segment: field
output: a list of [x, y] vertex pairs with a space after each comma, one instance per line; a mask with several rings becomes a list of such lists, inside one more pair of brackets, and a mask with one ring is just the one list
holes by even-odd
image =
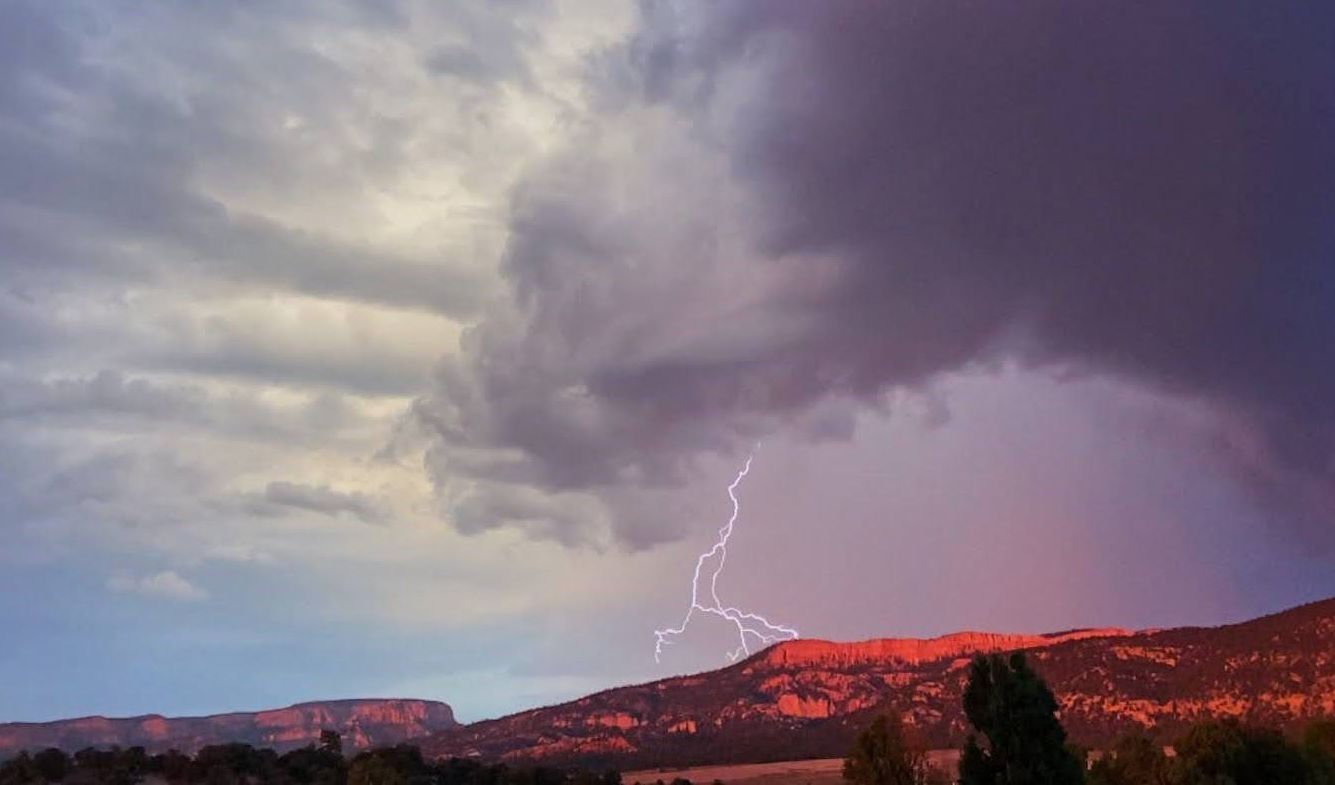
[[833, 785], [841, 781], [842, 759], [819, 759], [798, 761], [697, 767], [682, 769], [636, 771], [623, 774], [623, 782], [648, 784], [660, 780], [668, 782], [675, 778], [684, 778], [700, 785], [718, 781], [733, 785]]
[[[732, 785], [836, 785], [841, 782], [842, 758], [765, 763], [635, 771], [623, 773], [623, 781], [629, 785], [636, 783], [646, 785], [661, 780], [668, 782], [676, 778], [684, 778], [697, 785], [705, 785], [717, 781]], [[929, 753], [929, 758], [936, 767], [953, 771], [958, 759], [958, 750], [938, 750]]]

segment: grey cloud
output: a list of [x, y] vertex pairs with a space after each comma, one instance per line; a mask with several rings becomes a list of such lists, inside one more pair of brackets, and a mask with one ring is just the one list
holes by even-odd
[[[482, 53], [475, 46], [453, 45], [440, 48], [427, 59], [427, 67], [434, 72], [473, 80], [491, 78], [496, 74], [496, 69], [487, 63]], [[517, 65], [522, 66], [522, 62], [510, 64], [512, 67]]]
[[426, 59], [426, 67], [435, 73], [448, 75], [474, 83], [488, 85], [501, 81], [528, 83], [533, 78], [526, 51], [538, 39], [542, 21], [550, 21], [554, 9], [553, 5], [529, 0], [516, 1], [478, 6], [461, 5], [451, 10], [453, 39], [438, 46]]
[[381, 501], [360, 492], [342, 492], [323, 485], [318, 486], [284, 481], [274, 481], [267, 484], [262, 498], [264, 502], [281, 507], [320, 513], [331, 517], [346, 513], [365, 523], [378, 524], [385, 523], [389, 512]]
[[[444, 489], [480, 479], [603, 498], [609, 489], [673, 485], [702, 452], [732, 452], [828, 399], [879, 404], [891, 390], [924, 386], [944, 372], [1014, 356], [1048, 369], [1118, 374], [1255, 424], [1278, 471], [1252, 475], [1329, 489], [1335, 456], [1335, 222], [1335, 82], [1335, 14], [1315, 5], [1291, 12], [1186, 1], [1138, 7], [1029, 3], [1020, 8], [942, 3], [655, 3], [634, 43], [597, 64], [607, 92], [599, 129], [529, 177], [515, 195], [506, 268], [515, 310], [491, 314], [469, 337], [463, 359], [445, 363], [434, 393], [419, 401], [419, 418], [436, 436], [435, 476]], [[637, 138], [635, 157], [608, 155], [620, 134]], [[457, 504], [474, 530], [486, 519], [476, 504]], [[623, 543], [646, 544], [619, 531], [626, 510], [608, 523]]]
[[[796, 375], [776, 383], [731, 384], [732, 377], [755, 358], [779, 354], [801, 336], [801, 326], [775, 314], [766, 301], [782, 278], [754, 263], [719, 264], [727, 251], [744, 252], [732, 228], [714, 222], [730, 209], [730, 194], [717, 188], [709, 156], [675, 135], [675, 125], [635, 127], [643, 153], [627, 157], [615, 134], [582, 136], [572, 146], [579, 151], [533, 173], [515, 196], [507, 271], [515, 290], [514, 307], [494, 309], [487, 320], [465, 335], [460, 356], [446, 358], [438, 369], [434, 391], [416, 402], [416, 418], [435, 438], [427, 462], [452, 522], [468, 531], [515, 525], [532, 535], [563, 540], [644, 547], [679, 535], [690, 508], [689, 494], [676, 493], [696, 472], [695, 455], [731, 452], [753, 442], [791, 412], [782, 405], [812, 381]], [[839, 433], [838, 416], [809, 421], [812, 434]], [[507, 494], [523, 499], [524, 510], [516, 511]], [[627, 206], [623, 194], [636, 193], [637, 203]], [[568, 514], [577, 502], [579, 518]]]
[[[360, 395], [409, 395], [423, 390], [429, 378], [429, 364], [393, 345], [378, 347], [369, 338], [363, 342], [323, 346], [311, 341], [300, 343], [267, 339], [250, 325], [239, 325], [218, 317], [202, 325], [181, 324], [170, 345], [157, 350], [142, 350], [132, 355], [131, 360], [150, 368], [163, 368], [212, 376], [300, 387], [328, 388]], [[393, 336], [380, 338], [389, 342]]]
[[141, 379], [128, 379], [118, 372], [106, 370], [93, 376], [57, 379], [48, 381], [14, 376], [0, 376], [0, 418], [19, 418], [26, 419], [49, 416], [86, 415], [95, 412], [170, 418], [178, 417], [198, 407], [203, 397], [197, 390], [183, 389], [172, 390]]
[[[488, 293], [484, 279], [435, 262], [392, 255], [381, 250], [353, 247], [282, 226], [260, 217], [237, 214], [189, 190], [181, 173], [163, 170], [144, 147], [123, 148], [119, 140], [99, 150], [52, 150], [59, 141], [36, 137], [32, 128], [20, 132], [0, 133], [0, 168], [8, 173], [5, 206], [0, 212], [0, 226], [5, 227], [5, 260], [13, 281], [48, 283], [52, 275], [75, 272], [92, 277], [147, 282], [191, 272], [241, 286], [276, 287], [310, 294], [428, 309], [455, 316], [470, 314]], [[191, 145], [188, 133], [174, 143]], [[176, 123], [179, 119], [158, 117], [158, 122]], [[120, 250], [129, 245], [136, 246], [134, 254]], [[133, 124], [121, 131], [134, 135]]]
[[493, 8], [477, 13], [479, 7], [459, 7], [455, 19], [458, 30], [458, 40], [441, 44], [426, 57], [425, 66], [434, 74], [447, 76], [474, 84], [491, 85], [502, 81], [531, 83], [533, 76], [524, 50], [535, 38], [536, 26], [518, 21], [543, 10], [539, 4], [515, 3], [503, 13], [496, 13]]
[[448, 511], [459, 532], [476, 534], [496, 527], [499, 520], [508, 526], [517, 527], [533, 537], [551, 539], [570, 545], [597, 542], [600, 537], [599, 524], [603, 523], [601, 511], [586, 498], [575, 495], [549, 495], [530, 487], [488, 483], [472, 490]]
[[41, 522], [49, 536], [59, 536], [62, 531], [85, 526], [91, 536], [112, 537], [111, 528], [148, 530], [189, 521], [200, 515], [199, 500], [214, 491], [215, 477], [204, 467], [161, 447], [116, 445], [82, 451], [54, 448], [34, 440], [24, 442], [9, 438], [5, 442], [26, 458], [24, 464], [11, 466], [3, 482], [12, 505], [12, 521], [22, 523]]
[[[306, 175], [289, 158], [308, 150], [274, 135], [273, 116], [282, 108], [306, 111], [330, 124], [326, 149], [354, 132], [336, 113], [348, 100], [340, 91], [350, 77], [336, 65], [272, 34], [257, 63], [203, 46], [176, 61], [182, 83], [196, 76], [188, 68], [207, 69], [211, 87], [182, 99], [167, 86], [144, 84], [120, 70], [95, 68], [88, 63], [96, 41], [88, 29], [107, 22], [74, 7], [37, 10], [23, 3], [7, 6], [8, 29], [29, 29], [20, 40], [48, 42], [5, 49], [5, 80], [0, 93], [9, 121], [0, 132], [0, 169], [7, 174], [0, 189], [3, 265], [11, 285], [52, 286], [73, 273], [92, 281], [157, 282], [190, 274], [240, 286], [285, 289], [319, 295], [427, 309], [454, 316], [471, 315], [488, 295], [488, 280], [459, 261], [417, 258], [320, 236], [231, 209], [195, 189], [194, 181], [205, 167], [252, 171], [255, 176], [277, 181]], [[406, 166], [403, 135], [389, 119], [367, 124], [382, 135], [347, 165], [366, 169]], [[213, 23], [243, 27], [261, 21], [240, 16], [216, 21], [180, 13], [166, 17], [186, 27]], [[262, 64], [283, 69], [288, 92], [278, 93], [258, 69]], [[176, 31], [188, 37], [199, 31]]]
[[[485, 201], [491, 194], [474, 183], [511, 166], [484, 112], [493, 93], [508, 90], [532, 39], [506, 32], [543, 12], [540, 6], [433, 9], [414, 3], [299, 2], [273, 8], [189, 3], [17, 2], [0, 4], [0, 390], [0, 490], [8, 505], [0, 523], [15, 534], [15, 548], [65, 549], [93, 544], [168, 550], [242, 537], [251, 514], [309, 518], [312, 511], [380, 523], [389, 518], [385, 499], [321, 487], [263, 483], [369, 454], [396, 402], [361, 397], [417, 393], [430, 373], [430, 353], [454, 340], [455, 322], [478, 314], [493, 289], [491, 206], [468, 204], [439, 221], [424, 215], [419, 235], [380, 208], [403, 199], [418, 209], [440, 193]], [[485, 50], [497, 72], [433, 80], [422, 61], [459, 24], [483, 46], [509, 37], [511, 50]], [[495, 156], [474, 164], [473, 148], [481, 144]], [[512, 129], [503, 142], [523, 148], [521, 133]], [[237, 555], [267, 552], [241, 543]]]
[[89, 376], [69, 376], [40, 379], [12, 373], [0, 373], [0, 423], [28, 426], [36, 423], [74, 428], [102, 428], [143, 434], [155, 426], [191, 426], [213, 434], [292, 443], [296, 441], [330, 442], [348, 431], [366, 427], [369, 421], [340, 395], [330, 393], [308, 396], [302, 401], [282, 406], [253, 394], [241, 392], [217, 393], [198, 385], [156, 381], [108, 369]]

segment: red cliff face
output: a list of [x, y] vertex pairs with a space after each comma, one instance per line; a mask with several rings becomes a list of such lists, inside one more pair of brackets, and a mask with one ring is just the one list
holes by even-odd
[[896, 662], [909, 665], [915, 665], [953, 657], [968, 656], [978, 653], [1035, 649], [1088, 638], [1126, 637], [1134, 633], [1118, 628], [1080, 630], [1046, 635], [1003, 634], [979, 632], [962, 632], [931, 639], [880, 639], [851, 643], [839, 643], [810, 639], [783, 642], [767, 650], [761, 655], [765, 664], [776, 667], [849, 666], [860, 664]]
[[157, 715], [118, 719], [91, 717], [45, 723], [12, 723], [0, 725], [0, 756], [19, 750], [59, 747], [72, 751], [90, 746], [143, 746], [152, 752], [174, 748], [188, 753], [211, 744], [241, 742], [282, 751], [316, 742], [324, 729], [341, 733], [345, 750], [391, 744], [457, 726], [450, 707], [444, 703], [418, 700], [370, 699], [304, 703], [281, 709], [249, 713], [232, 713], [202, 717], [168, 718]]
[[1063, 722], [1076, 740], [1097, 745], [1133, 728], [1172, 734], [1186, 724], [1208, 717], [1237, 716], [1284, 726], [1335, 713], [1335, 603], [1333, 599], [1245, 623], [1210, 629], [1189, 628], [1133, 632], [1120, 629], [1089, 629], [1045, 635], [1020, 635], [966, 632], [928, 640], [888, 639], [852, 643], [800, 640], [779, 644], [724, 670], [610, 690], [572, 702], [444, 731], [422, 742], [429, 755], [475, 755], [490, 759], [610, 765], [632, 768], [842, 756], [854, 735], [876, 712], [898, 712], [934, 746], [957, 746], [967, 731], [960, 699], [971, 655], [1024, 650], [1060, 701]]

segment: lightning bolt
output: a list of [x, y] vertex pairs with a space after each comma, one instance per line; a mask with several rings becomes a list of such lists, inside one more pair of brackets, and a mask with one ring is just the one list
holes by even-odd
[[[750, 642], [754, 641], [764, 646], [783, 640], [791, 640], [800, 637], [796, 629], [770, 622], [760, 615], [742, 611], [734, 607], [725, 607], [718, 596], [717, 583], [726, 563], [728, 543], [740, 513], [740, 503], [735, 492], [750, 470], [754, 455], [748, 455], [745, 463], [727, 490], [732, 506], [732, 513], [727, 523], [719, 530], [717, 543], [698, 557], [691, 586], [691, 604], [679, 627], [655, 630], [654, 662], [660, 662], [663, 648], [674, 643], [674, 638], [683, 634], [697, 612], [713, 615], [732, 623], [737, 630], [739, 646], [727, 654], [729, 661], [735, 661], [742, 655], [751, 653]], [[708, 578], [708, 599], [713, 604], [705, 604], [701, 599], [701, 577], [707, 563], [716, 558], [717, 562]]]

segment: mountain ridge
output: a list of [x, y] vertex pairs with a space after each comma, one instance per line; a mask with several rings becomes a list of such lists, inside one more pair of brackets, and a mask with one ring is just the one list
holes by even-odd
[[604, 689], [574, 700], [460, 726], [447, 703], [410, 699], [349, 699], [305, 702], [279, 709], [172, 718], [155, 713], [115, 719], [98, 715], [45, 722], [0, 724], [0, 755], [22, 748], [122, 745], [188, 751], [210, 743], [237, 741], [283, 750], [317, 741], [321, 729], [339, 730], [348, 750], [411, 741], [432, 757], [459, 756], [505, 761], [648, 768], [841, 756], [855, 733], [880, 711], [899, 712], [931, 746], [956, 746], [966, 731], [959, 700], [969, 660], [978, 653], [1024, 651], [1058, 696], [1063, 720], [1075, 741], [1102, 744], [1118, 733], [1139, 728], [1163, 736], [1202, 719], [1231, 716], [1287, 727], [1316, 716], [1335, 716], [1335, 597], [1230, 624], [1137, 630], [1092, 627], [1036, 635], [966, 631], [929, 638], [879, 638], [843, 643], [808, 638], [779, 643], [720, 669]]
[[749, 762], [843, 755], [855, 731], [881, 710], [901, 713], [931, 745], [955, 746], [966, 732], [959, 699], [968, 663], [976, 653], [1024, 650], [1055, 691], [1073, 738], [1084, 743], [1104, 743], [1120, 732], [1137, 728], [1166, 734], [1206, 717], [1236, 716], [1285, 726], [1309, 717], [1335, 715], [1335, 597], [1248, 620], [1212, 627], [1157, 628], [1137, 631], [1114, 628], [1087, 628], [1037, 635], [965, 632], [924, 639], [881, 638], [849, 643], [804, 639], [779, 643], [721, 669], [612, 688], [571, 701], [452, 728], [422, 741], [425, 754], [476, 756], [489, 759], [644, 767]]
[[154, 713], [123, 717], [93, 715], [40, 722], [12, 722], [0, 724], [0, 754], [50, 747], [72, 750], [90, 746], [142, 746], [152, 753], [172, 748], [189, 753], [209, 744], [240, 742], [286, 750], [317, 741], [322, 730], [329, 729], [339, 731], [348, 750], [396, 743], [458, 725], [450, 706], [444, 702], [401, 698], [353, 698], [303, 702], [280, 708], [228, 712], [206, 715], [170, 717]]

